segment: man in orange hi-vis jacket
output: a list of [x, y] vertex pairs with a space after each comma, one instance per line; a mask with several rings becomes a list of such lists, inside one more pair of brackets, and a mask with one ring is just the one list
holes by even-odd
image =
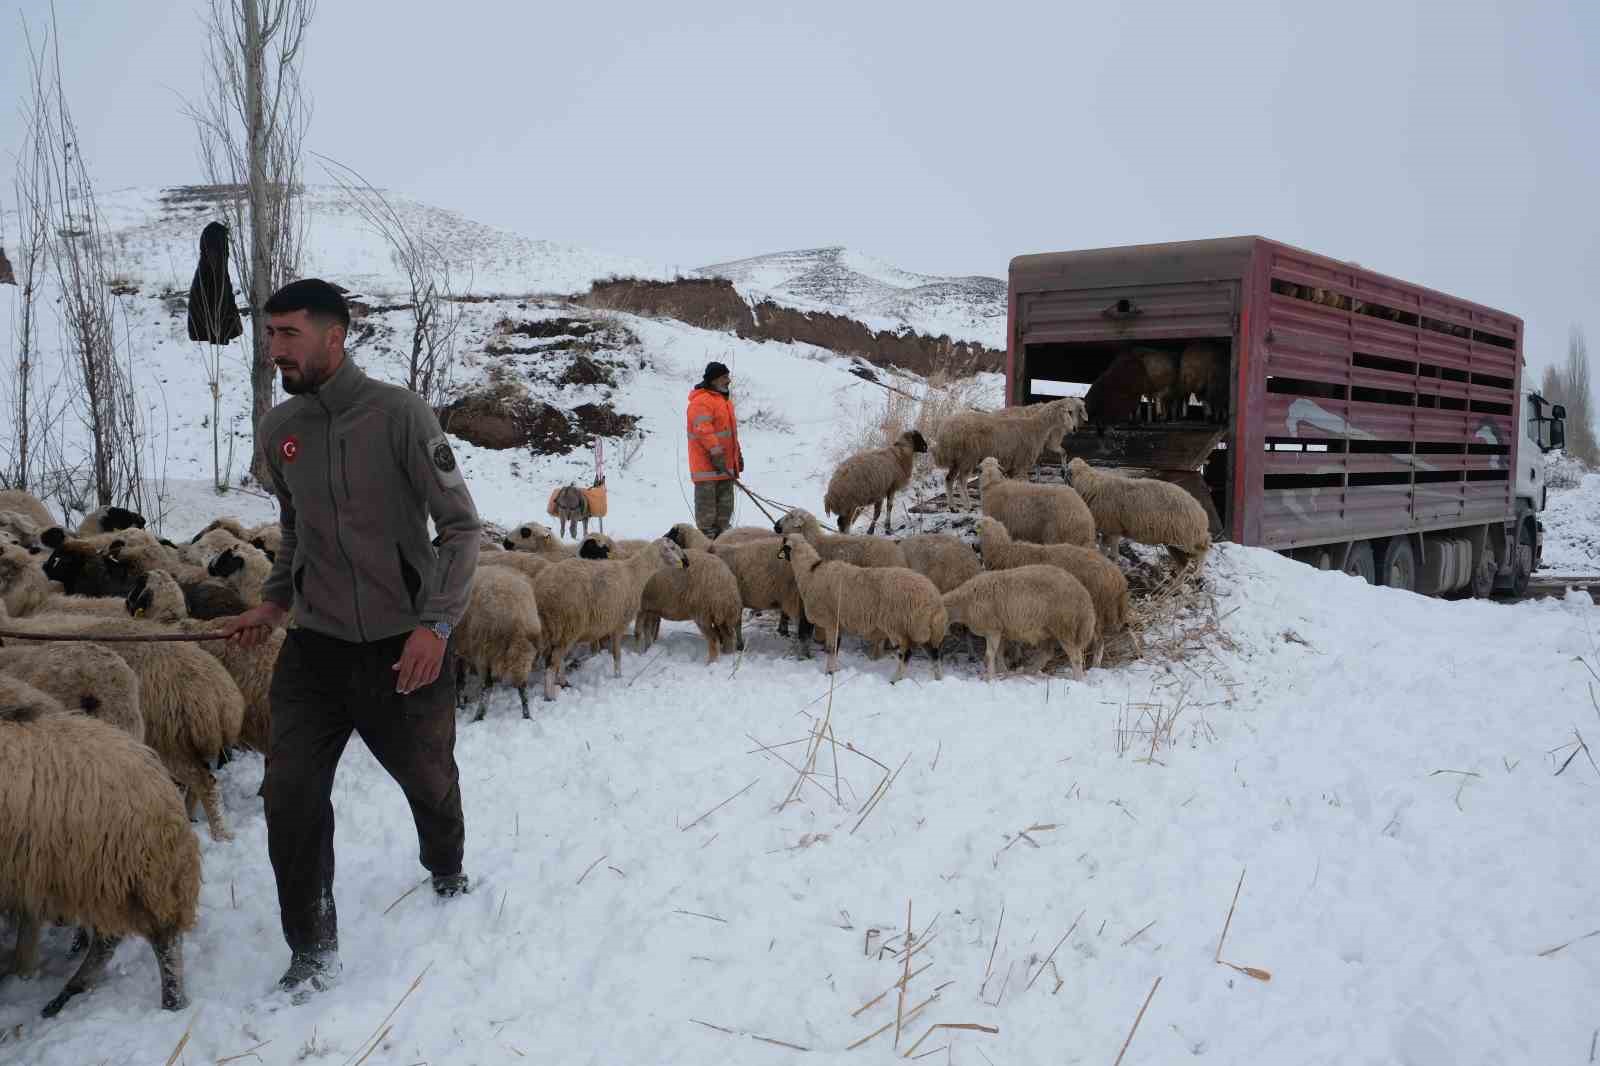
[[739, 443], [735, 411], [729, 395], [730, 372], [724, 364], [713, 361], [706, 366], [702, 381], [689, 393], [687, 415], [689, 467], [694, 487], [695, 523], [702, 533], [713, 539], [730, 526], [734, 509], [734, 479], [745, 469]]

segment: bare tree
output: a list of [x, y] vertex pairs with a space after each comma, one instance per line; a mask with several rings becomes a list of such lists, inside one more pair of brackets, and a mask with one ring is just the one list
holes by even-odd
[[34, 131], [49, 187], [50, 210], [46, 220], [53, 231], [48, 257], [56, 287], [64, 334], [70, 349], [70, 389], [79, 418], [90, 437], [89, 486], [98, 505], [118, 503], [143, 511], [147, 505], [143, 463], [144, 434], [137, 412], [123, 409], [136, 396], [132, 378], [119, 359], [116, 326], [121, 308], [108, 268], [108, 246], [81, 143], [64, 88], [59, 53], [60, 36], [52, 14], [51, 31], [36, 51], [27, 25], [23, 25], [30, 58], [30, 95], [25, 101], [25, 128]]
[[407, 387], [427, 399], [434, 408], [443, 407], [454, 370], [456, 335], [463, 316], [447, 255], [433, 242], [413, 230], [392, 203], [353, 168], [317, 153], [328, 174], [345, 195], [351, 206], [390, 247], [392, 261], [406, 280], [413, 323]]
[[[266, 355], [265, 319], [260, 310], [275, 290], [297, 274], [304, 240], [303, 216], [300, 209], [301, 155], [311, 111], [302, 91], [298, 63], [315, 10], [315, 0], [210, 0], [204, 21], [208, 40], [204, 98], [184, 106], [199, 135], [199, 158], [210, 182], [217, 187], [230, 230], [230, 240], [251, 311], [252, 428], [274, 403], [274, 371]], [[257, 450], [252, 469], [259, 483], [265, 483], [264, 457]]]
[[1584, 334], [1581, 328], [1575, 325], [1571, 329], [1567, 354], [1564, 364], [1548, 366], [1541, 377], [1540, 393], [1548, 400], [1563, 404], [1566, 409], [1566, 453], [1591, 467], [1600, 465], [1600, 446], [1595, 427], [1591, 371]]
[[[51, 423], [41, 426], [37, 420], [40, 406], [37, 393], [38, 317], [39, 292], [49, 243], [50, 219], [54, 209], [46, 140], [44, 85], [36, 79], [22, 109], [24, 127], [16, 163], [14, 191], [18, 217], [17, 261], [12, 265], [21, 300], [13, 324], [13, 360], [5, 372], [6, 404], [11, 416], [6, 444], [7, 459], [5, 469], [0, 471], [0, 481], [8, 488], [33, 489], [40, 472], [38, 462], [43, 445], [42, 433]], [[33, 56], [36, 68], [42, 67], [45, 55]]]

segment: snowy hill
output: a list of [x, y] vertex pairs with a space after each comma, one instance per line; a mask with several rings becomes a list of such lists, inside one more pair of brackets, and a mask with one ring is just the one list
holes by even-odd
[[957, 340], [975, 340], [994, 348], [1004, 348], [1006, 281], [984, 276], [944, 277], [911, 273], [847, 248], [838, 246], [778, 253], [701, 267], [698, 274], [727, 278], [750, 297], [771, 296], [775, 301], [806, 309], [827, 310], [864, 320], [876, 326], [906, 327], [934, 335], [947, 334]]
[[[656, 278], [670, 277], [665, 269], [639, 259], [532, 239], [470, 220], [458, 213], [385, 192], [397, 214], [416, 237], [435, 244], [450, 262], [456, 283], [464, 291], [480, 294], [566, 293], [584, 290], [594, 278], [618, 274]], [[195, 266], [200, 231], [212, 219], [222, 219], [213, 187], [182, 186], [161, 189], [129, 188], [100, 194], [99, 202], [116, 255], [119, 273], [145, 282], [186, 291]], [[359, 293], [397, 295], [404, 291], [387, 246], [334, 185], [308, 185], [302, 198], [306, 238], [302, 275], [328, 277]]]
[[[710, 669], [692, 626], [667, 622], [656, 650], [624, 654], [620, 680], [603, 654], [568, 672], [574, 687], [522, 722], [514, 692], [495, 691], [486, 722], [457, 727], [473, 894], [444, 905], [419, 885], [415, 833], [402, 795], [359, 742], [349, 745], [335, 789], [343, 983], [308, 1004], [269, 1012], [268, 991], [286, 963], [259, 799], [262, 758], [246, 753], [220, 771], [231, 843], [200, 836], [205, 867], [198, 926], [185, 942], [189, 1010], [163, 1015], [149, 947], [131, 939], [118, 949], [104, 985], [47, 1022], [37, 1012], [72, 972], [68, 930], [47, 930], [40, 978], [0, 981], [0, 1060], [52, 1066], [89, 1062], [576, 1063], [849, 1063], [897, 1061], [935, 1024], [980, 1024], [997, 1032], [937, 1028], [916, 1050], [949, 1063], [1112, 1062], [1157, 978], [1161, 979], [1123, 1063], [1585, 1062], [1600, 974], [1593, 862], [1580, 837], [1600, 812], [1600, 776], [1572, 741], [1593, 713], [1585, 664], [1600, 670], [1600, 611], [1586, 595], [1517, 603], [1430, 600], [1319, 572], [1265, 551], [1220, 545], [1205, 565], [1203, 591], [1146, 632], [1146, 656], [1071, 677], [980, 680], [978, 662], [952, 654], [940, 682], [919, 653], [906, 683], [848, 639], [833, 685], [762, 617], [747, 624], [747, 651]], [[607, 441], [608, 533], [650, 537], [691, 514], [682, 447], [684, 395], [709, 358], [733, 367], [752, 486], [772, 498], [818, 510], [833, 448], [857, 437], [889, 396], [830, 353], [541, 299], [507, 298], [465, 305], [460, 389], [509, 376], [561, 409], [596, 403], [639, 418], [640, 437]], [[210, 491], [210, 399], [182, 318], [154, 290], [127, 298], [128, 335], [167, 479], [166, 533], [183, 538], [219, 513], [270, 520], [275, 503], [249, 490]], [[511, 293], [582, 288], [589, 271], [625, 272], [618, 260], [490, 232], [419, 207]], [[588, 452], [543, 456], [456, 445], [482, 516], [503, 525], [539, 517], [551, 487], [592, 473]], [[113, 199], [131, 277], [186, 289], [197, 223], [145, 193]], [[379, 292], [387, 262], [371, 236], [327, 208], [313, 251]], [[350, 350], [369, 374], [401, 381], [408, 317], [390, 310], [361, 320]], [[1550, 543], [1578, 545], [1600, 511], [1600, 476], [1551, 497]], [[529, 339], [547, 323], [587, 315], [597, 327], [592, 345]], [[579, 350], [609, 371], [610, 383], [562, 383]], [[910, 294], [917, 284], [844, 254], [841, 267]], [[245, 410], [248, 389], [236, 364], [223, 388], [226, 419]], [[871, 286], [844, 278], [818, 299], [866, 302]], [[895, 983], [909, 969], [904, 1037], [894, 1045]], [[769, 264], [740, 285], [784, 287], [787, 269]], [[17, 290], [0, 285], [0, 321], [11, 321]], [[742, 496], [736, 522], [766, 521]], [[907, 902], [917, 946], [906, 967]]]

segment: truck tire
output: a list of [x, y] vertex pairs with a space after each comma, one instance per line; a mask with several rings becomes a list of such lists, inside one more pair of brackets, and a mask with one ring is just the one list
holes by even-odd
[[1534, 541], [1532, 528], [1530, 522], [1523, 522], [1518, 528], [1517, 540], [1512, 559], [1512, 573], [1510, 591], [1513, 597], [1520, 598], [1526, 594], [1533, 568]]
[[1410, 537], [1399, 535], [1388, 539], [1384, 546], [1378, 570], [1383, 586], [1415, 592], [1417, 585], [1417, 565]]
[[1367, 541], [1358, 541], [1351, 545], [1344, 568], [1346, 574], [1360, 577], [1370, 585], [1377, 584], [1377, 571], [1371, 544]]

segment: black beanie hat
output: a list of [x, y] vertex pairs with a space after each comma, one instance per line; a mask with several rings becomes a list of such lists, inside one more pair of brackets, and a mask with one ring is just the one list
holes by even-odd
[[702, 382], [708, 382], [722, 376], [730, 373], [729, 368], [721, 362], [715, 361], [711, 361], [705, 368], [702, 378]]

